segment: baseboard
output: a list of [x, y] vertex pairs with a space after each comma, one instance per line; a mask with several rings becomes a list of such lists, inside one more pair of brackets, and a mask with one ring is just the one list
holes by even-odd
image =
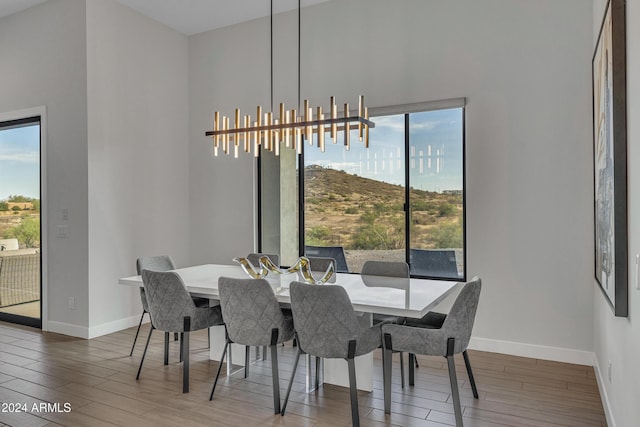
[[[47, 322], [47, 331], [80, 338], [87, 339], [95, 338], [100, 336], [105, 335], [138, 325], [141, 317], [138, 315], [109, 322], [89, 328], [60, 322], [50, 321]], [[148, 323], [150, 320], [148, 314], [144, 319], [143, 323]]]
[[[119, 319], [115, 321], [105, 323], [95, 326], [90, 327], [88, 332], [89, 334], [89, 338], [95, 338], [100, 336], [105, 335], [125, 329], [138, 325], [140, 321], [140, 315], [136, 315], [128, 318]], [[143, 323], [148, 323], [150, 319], [149, 315], [145, 315]]]
[[596, 358], [594, 354], [593, 364], [595, 371], [598, 386], [608, 426], [611, 427], [616, 427], [616, 423], [613, 414], [605, 385], [605, 379], [602, 374], [602, 370], [599, 365], [597, 357]]
[[87, 339], [89, 338], [89, 329], [86, 327], [58, 322], [49, 320], [47, 323], [47, 331], [60, 334]]
[[562, 348], [515, 342], [496, 340], [472, 337], [469, 344], [469, 348], [475, 350], [485, 351], [539, 359], [591, 366], [593, 366], [595, 356], [593, 352]]

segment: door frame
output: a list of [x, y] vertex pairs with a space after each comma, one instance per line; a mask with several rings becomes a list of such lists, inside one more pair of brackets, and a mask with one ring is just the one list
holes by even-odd
[[48, 272], [48, 232], [47, 175], [47, 133], [46, 106], [43, 105], [30, 108], [0, 113], [0, 122], [3, 122], [39, 116], [40, 118], [40, 222], [41, 286], [41, 296], [40, 300], [41, 308], [40, 318], [41, 324], [41, 328], [44, 332], [48, 330], [48, 288], [47, 284]]

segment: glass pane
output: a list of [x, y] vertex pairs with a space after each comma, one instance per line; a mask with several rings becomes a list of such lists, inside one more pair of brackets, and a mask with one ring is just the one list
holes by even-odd
[[261, 253], [279, 254], [280, 264], [288, 266], [294, 264], [298, 257], [299, 252], [298, 237], [298, 211], [299, 207], [298, 194], [298, 178], [297, 155], [295, 151], [289, 148], [281, 147], [279, 157], [267, 150], [262, 149], [261, 154], [261, 224], [262, 242]]
[[[326, 151], [322, 153], [318, 147], [306, 145], [304, 171], [305, 245], [307, 255], [340, 257], [340, 253], [344, 252], [347, 268], [338, 265], [338, 271], [360, 272], [363, 263], [367, 260], [405, 261], [405, 216], [403, 208], [405, 198], [404, 137], [404, 115], [373, 117], [376, 127], [370, 130], [370, 149], [365, 149], [363, 143], [358, 141], [357, 130], [350, 133], [351, 150], [345, 150], [343, 136], [339, 135], [337, 143], [333, 145], [328, 133], [325, 138]], [[334, 249], [318, 249], [332, 247]]]
[[462, 278], [464, 274], [463, 173], [463, 108], [409, 114], [409, 175], [410, 189], [410, 261], [412, 274], [423, 276], [449, 278]]
[[40, 318], [40, 134], [40, 127], [37, 123], [24, 126], [0, 128], [0, 312], [33, 318]]

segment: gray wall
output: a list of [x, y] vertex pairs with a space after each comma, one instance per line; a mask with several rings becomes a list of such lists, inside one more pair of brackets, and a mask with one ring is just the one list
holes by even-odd
[[[43, 105], [47, 108], [47, 160], [49, 245], [45, 253], [48, 259], [49, 330], [82, 337], [92, 337], [137, 324], [141, 310], [138, 291], [117, 285], [117, 278], [135, 274], [135, 260], [138, 256], [165, 253], [173, 255], [180, 266], [188, 263], [189, 214], [188, 133], [188, 43], [186, 37], [111, 0], [53, 0], [0, 20], [0, 80], [2, 84], [1, 113]], [[56, 224], [69, 225], [69, 238], [55, 238]], [[68, 309], [68, 297], [75, 297], [75, 310]], [[62, 221], [62, 209], [69, 209], [69, 221]]]
[[[48, 187], [48, 246], [43, 252], [48, 259], [48, 308], [50, 329], [79, 335], [86, 331], [88, 323], [88, 226], [87, 203], [87, 78], [85, 3], [77, 0], [52, 0], [37, 7], [0, 19], [0, 113], [45, 105], [47, 114], [47, 156], [46, 163]], [[56, 225], [66, 223], [69, 227], [69, 238], [55, 238]], [[68, 297], [75, 297], [76, 310], [68, 310]], [[62, 209], [68, 209], [69, 221], [62, 222]]]
[[88, 0], [87, 5], [88, 116], [89, 264], [90, 337], [127, 327], [138, 321], [141, 310], [138, 291], [117, 285], [118, 278], [135, 274], [135, 259], [144, 255], [171, 254], [179, 266], [185, 266], [188, 261], [189, 216], [188, 129], [188, 38], [112, 0]]
[[[594, 300], [594, 348], [601, 391], [608, 417], [609, 425], [622, 427], [637, 425], [640, 418], [640, 408], [638, 404], [640, 377], [638, 362], [640, 358], [640, 292], [636, 288], [635, 255], [640, 253], [640, 172], [637, 167], [640, 161], [640, 0], [626, 0], [627, 62], [627, 126], [628, 246], [629, 316], [625, 318], [616, 318], [594, 279], [590, 279], [587, 283], [593, 286]], [[593, 0], [593, 47], [595, 44], [607, 1], [601, 0]], [[608, 378], [608, 365], [611, 361], [611, 383]]]
[[[338, 96], [338, 102], [354, 102], [362, 92], [371, 107], [467, 96], [467, 231], [469, 275], [481, 275], [485, 283], [474, 334], [476, 347], [590, 363], [593, 340], [592, 236], [591, 109], [591, 4], [580, 0], [513, 1], [509, 0], [426, 1], [338, 0], [303, 9], [302, 97], [327, 105], [330, 94]], [[253, 162], [250, 157], [210, 159], [210, 143], [202, 134], [209, 129], [215, 108], [230, 116], [236, 106], [255, 115], [255, 105], [269, 106], [268, 21], [262, 19], [190, 37], [190, 125], [191, 253], [193, 262], [213, 261], [223, 262], [252, 248]], [[289, 106], [296, 104], [295, 15], [289, 14], [276, 19], [274, 102], [282, 100]]]

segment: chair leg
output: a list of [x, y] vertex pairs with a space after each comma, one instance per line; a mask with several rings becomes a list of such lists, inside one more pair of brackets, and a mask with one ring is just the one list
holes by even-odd
[[146, 311], [143, 310], [140, 320], [134, 339], [131, 349], [130, 356], [132, 356], [135, 346], [141, 327], [142, 322]]
[[401, 385], [403, 389], [405, 385], [405, 378], [404, 361], [403, 352], [399, 352], [400, 359], [401, 379]]
[[415, 363], [415, 368], [419, 368], [419, 366], [418, 362], [417, 357], [414, 357]]
[[[180, 345], [180, 351], [179, 362], [183, 362], [184, 353], [183, 352], [183, 347], [184, 346]], [[182, 340], [184, 333], [180, 333], [180, 336], [181, 340]]]
[[136, 377], [136, 381], [137, 380], [139, 379], [142, 367], [146, 354], [151, 337], [152, 333], [155, 328], [154, 329], [153, 324], [150, 330], [145, 346]]
[[[392, 363], [392, 353], [390, 346], [383, 348], [383, 373], [384, 395], [384, 411], [386, 414], [390, 414], [391, 394]], [[385, 333], [385, 339], [390, 341], [390, 335]]]
[[298, 347], [290, 380], [284, 402], [282, 406], [281, 413], [281, 415], [284, 415], [290, 394], [299, 361], [301, 353], [302, 353], [300, 347]]
[[409, 359], [408, 363], [409, 367], [409, 385], [414, 387], [415, 383], [415, 370], [414, 368], [415, 364], [415, 360], [416, 358], [414, 353], [409, 353]]
[[250, 350], [250, 346], [245, 346], [245, 366], [244, 377], [245, 379], [248, 377], [249, 371], [249, 364]]
[[319, 371], [321, 362], [321, 358], [316, 356], [315, 361], [315, 385], [316, 391], [319, 387]]
[[179, 340], [177, 331], [175, 334], [174, 332], [174, 341], [178, 341]]
[[359, 427], [359, 413], [357, 393], [357, 388], [355, 370], [355, 359], [351, 358], [347, 359], [349, 374], [350, 394], [352, 417], [352, 425], [355, 427]]
[[169, 332], [165, 332], [164, 335], [164, 365], [168, 365], [169, 361]]
[[215, 390], [219, 377], [222, 367], [223, 362], [230, 342], [229, 341], [228, 337], [227, 337], [219, 363], [215, 379], [213, 384], [212, 389], [209, 400], [211, 401], [213, 397]]
[[472, 390], [474, 398], [478, 399], [479, 397], [476, 385], [473, 374], [468, 355], [467, 350], [463, 351], [463, 356], [470, 383]]
[[280, 398], [279, 375], [278, 365], [277, 350], [277, 345], [270, 345], [271, 350], [272, 366], [273, 397], [274, 403], [274, 414], [280, 413], [281, 409], [280, 404]]
[[183, 393], [189, 393], [189, 358], [190, 354], [189, 347], [189, 342], [190, 330], [191, 318], [188, 316], [184, 316], [184, 331], [181, 335], [181, 347], [183, 355]]
[[350, 396], [351, 403], [352, 421], [352, 427], [359, 427], [359, 413], [357, 393], [357, 388], [355, 366], [355, 359], [356, 347], [357, 343], [354, 339], [348, 342], [348, 352], [347, 359], [349, 376]]
[[457, 427], [463, 427], [462, 413], [458, 387], [457, 378], [455, 367], [454, 356], [453, 356], [455, 340], [453, 338], [449, 338], [447, 345], [447, 357], [446, 355], [451, 386], [452, 395], [455, 417]]

